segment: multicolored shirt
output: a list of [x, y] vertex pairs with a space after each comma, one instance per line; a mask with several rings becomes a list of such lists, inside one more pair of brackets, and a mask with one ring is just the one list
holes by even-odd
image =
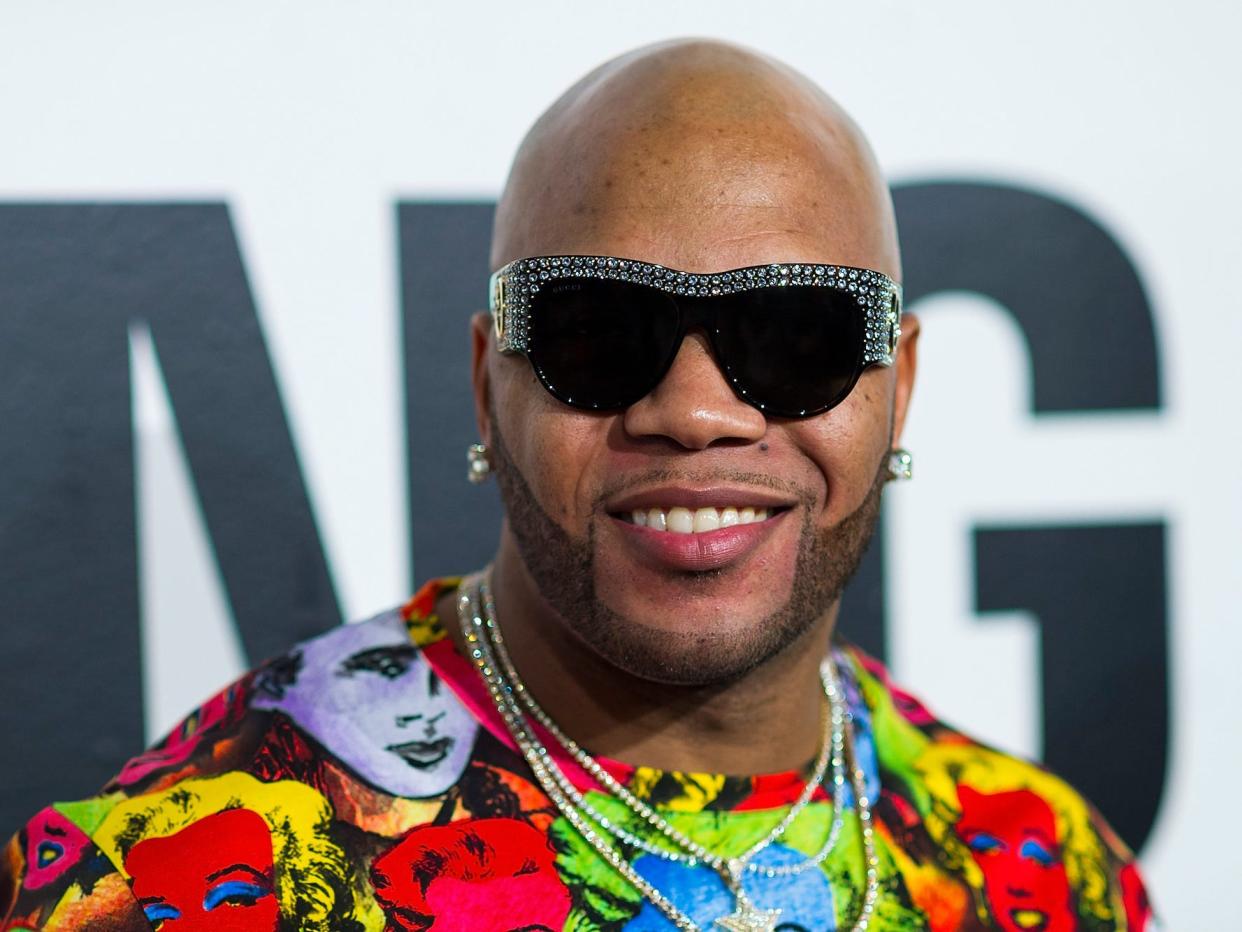
[[[436, 580], [400, 609], [330, 631], [249, 673], [206, 702], [157, 745], [134, 759], [96, 797], [49, 806], [33, 817], [0, 854], [0, 929], [128, 930], [463, 930], [497, 932], [528, 930], [668, 930], [674, 927], [573, 829], [540, 788], [508, 735], [475, 669], [457, 653], [434, 607], [456, 580]], [[850, 646], [834, 648], [873, 807], [880, 892], [872, 930], [1144, 930], [1151, 920], [1144, 889], [1131, 854], [1092, 808], [1066, 783], [1044, 770], [970, 740], [936, 720], [920, 703], [892, 684], [882, 666]], [[604, 760], [606, 769], [688, 836], [725, 856], [736, 856], [767, 835], [802, 791], [807, 774], [794, 771], [753, 776], [669, 772]], [[828, 857], [812, 869], [772, 876], [749, 872], [744, 886], [759, 908], [781, 908], [778, 930], [851, 929], [861, 905], [865, 874], [858, 820], [848, 793], [843, 826]], [[715, 871], [623, 848], [637, 872], [705, 930], [733, 911], [733, 898]], [[768, 867], [802, 862], [824, 844], [832, 819], [832, 800], [823, 791], [755, 861]], [[627, 809], [566, 757], [559, 763], [597, 809], [638, 834], [644, 829]]]

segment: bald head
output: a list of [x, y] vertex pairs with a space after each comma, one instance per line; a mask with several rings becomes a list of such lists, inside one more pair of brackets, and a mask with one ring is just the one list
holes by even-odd
[[870, 267], [899, 278], [899, 255], [890, 197], [865, 138], [843, 110], [806, 78], [779, 63], [737, 46], [711, 41], [677, 41], [642, 48], [602, 65], [574, 85], [539, 118], [521, 145], [498, 208], [491, 260], [494, 268], [522, 256], [557, 254], [607, 254], [641, 259], [691, 271], [709, 271], [774, 261], [810, 261]]

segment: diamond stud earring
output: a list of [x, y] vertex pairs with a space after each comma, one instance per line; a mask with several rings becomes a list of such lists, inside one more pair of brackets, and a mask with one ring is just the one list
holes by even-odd
[[487, 480], [491, 472], [492, 467], [488, 456], [488, 447], [482, 443], [473, 443], [468, 447], [467, 456], [468, 465], [467, 478], [473, 484], [481, 484]]
[[896, 448], [890, 452], [888, 460], [888, 470], [890, 480], [910, 480], [913, 476], [913, 458], [911, 453], [903, 448]]

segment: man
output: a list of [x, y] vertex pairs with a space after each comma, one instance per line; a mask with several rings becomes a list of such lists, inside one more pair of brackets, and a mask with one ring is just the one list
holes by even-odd
[[[914, 377], [919, 323], [900, 309], [900, 260], [890, 196], [860, 131], [822, 91], [780, 64], [720, 42], [671, 42], [620, 57], [582, 79], [541, 117], [522, 144], [496, 214], [490, 313], [473, 318], [473, 379], [480, 443], [470, 449], [470, 477], [498, 479], [507, 515], [492, 568], [465, 580], [432, 580], [400, 611], [326, 634], [249, 674], [92, 800], [44, 809], [6, 849], [0, 908], [10, 928], [309, 929], [1145, 929], [1150, 915], [1132, 856], [1089, 805], [1053, 774], [968, 741], [894, 686], [875, 662], [833, 638], [841, 592], [871, 537], [884, 484], [911, 471], [900, 441]], [[295, 812], [324, 811], [305, 849], [333, 854], [331, 884], [286, 854]], [[215, 795], [151, 837], [136, 815], [196, 800], [210, 787]], [[185, 845], [201, 819], [211, 819], [210, 858]], [[276, 853], [255, 850], [266, 826]], [[218, 800], [220, 781], [246, 789]]]

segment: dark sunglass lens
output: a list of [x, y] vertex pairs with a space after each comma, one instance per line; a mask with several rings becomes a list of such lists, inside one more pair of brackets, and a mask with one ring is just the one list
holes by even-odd
[[794, 417], [817, 413], [841, 401], [849, 392], [859, 372], [863, 349], [863, 312], [853, 295], [825, 286], [781, 286], [741, 292], [720, 298], [716, 343], [725, 368], [743, 397], [772, 415]]
[[573, 406], [596, 409], [623, 409], [646, 395], [658, 382], [675, 354], [679, 324], [677, 308], [666, 294], [648, 286], [612, 280], [566, 278], [544, 283], [532, 301], [528, 355], [541, 382], [555, 397]]

